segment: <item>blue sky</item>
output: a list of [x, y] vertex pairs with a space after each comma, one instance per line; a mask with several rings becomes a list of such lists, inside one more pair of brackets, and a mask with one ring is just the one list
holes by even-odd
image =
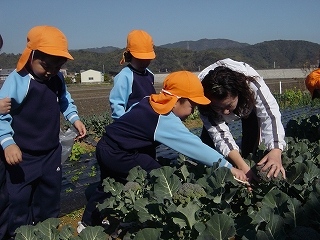
[[143, 29], [151, 34], [156, 46], [185, 40], [214, 39], [222, 38], [252, 44], [272, 40], [304, 40], [320, 44], [320, 17], [319, 13], [320, 5], [320, 0], [188, 0], [59, 0], [1, 0], [0, 7], [0, 33], [5, 41], [1, 52], [18, 54], [22, 52], [26, 44], [26, 35], [33, 26], [40, 25], [52, 25], [57, 27], [65, 33], [69, 42], [69, 49], [79, 49], [110, 46], [124, 48], [126, 44], [126, 35], [133, 29]]

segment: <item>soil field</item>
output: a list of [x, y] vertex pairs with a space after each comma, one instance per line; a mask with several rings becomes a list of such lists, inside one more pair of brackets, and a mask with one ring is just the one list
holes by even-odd
[[[110, 111], [109, 102], [109, 95], [112, 85], [108, 84], [71, 84], [73, 85], [68, 85], [68, 89], [77, 106], [79, 113], [81, 117], [87, 116], [98, 115], [105, 113], [106, 111]], [[282, 93], [287, 89], [291, 89], [295, 88], [303, 90], [306, 90], [304, 79], [267, 79], [266, 82], [270, 89], [272, 93], [279, 93], [281, 88]], [[155, 86], [157, 93], [162, 89], [162, 83], [156, 83]], [[0, 81], [0, 88], [2, 85], [4, 81]]]
[[[107, 111], [110, 111], [109, 102], [109, 95], [112, 85], [103, 84], [87, 85], [76, 84], [72, 85], [68, 85], [68, 89], [78, 108], [79, 114], [82, 117], [87, 116], [98, 115], [102, 114]], [[265, 80], [272, 93], [279, 93], [281, 88], [282, 93], [287, 89], [291, 89], [295, 88], [303, 90], [306, 90], [304, 82], [304, 79], [284, 79], [280, 80], [276, 79]], [[157, 92], [161, 92], [162, 84], [156, 82], [155, 87]]]
[[[85, 85], [76, 84], [72, 85], [68, 85], [68, 89], [78, 109], [79, 114], [81, 117], [95, 115], [99, 115], [105, 113], [106, 111], [110, 111], [109, 99], [109, 95], [112, 85], [105, 84]], [[161, 91], [162, 85], [160, 84], [156, 84], [155, 87], [157, 92]]]

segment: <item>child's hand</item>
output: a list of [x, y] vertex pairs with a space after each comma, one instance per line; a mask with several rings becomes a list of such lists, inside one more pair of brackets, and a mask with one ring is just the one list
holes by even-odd
[[77, 140], [86, 136], [86, 130], [85, 126], [80, 120], [76, 120], [73, 125], [77, 130], [79, 133], [80, 134], [76, 137], [76, 141]]
[[13, 145], [10, 145], [4, 149], [4, 152], [6, 160], [9, 165], [15, 165], [20, 163], [21, 161], [22, 163], [22, 154], [20, 148], [15, 144], [11, 144]]
[[253, 181], [258, 182], [259, 180], [259, 179], [255, 173], [251, 170], [249, 166], [243, 169], [241, 169], [246, 175], [248, 179], [248, 182], [252, 183]]
[[11, 106], [11, 98], [5, 97], [7, 98], [0, 99], [0, 114], [5, 114], [10, 112]]
[[233, 167], [232, 169], [231, 167], [231, 172], [234, 176], [236, 178], [242, 181], [248, 181], [248, 179], [245, 173], [243, 173], [245, 172], [241, 170]]
[[250, 186], [250, 182], [249, 184], [248, 179], [245, 173], [241, 170], [237, 169], [233, 167], [233, 168], [230, 169], [235, 179], [236, 180], [241, 183], [245, 184], [250, 192], [251, 190], [252, 192], [252, 188]]

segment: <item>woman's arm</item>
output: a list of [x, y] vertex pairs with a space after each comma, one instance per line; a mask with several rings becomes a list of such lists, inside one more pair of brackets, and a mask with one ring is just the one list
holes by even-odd
[[282, 165], [281, 152], [285, 149], [286, 145], [285, 139], [285, 133], [284, 128], [281, 121], [281, 114], [276, 100], [265, 83], [262, 78], [257, 79], [259, 80], [249, 84], [255, 92], [256, 105], [255, 103], [256, 113], [260, 123], [261, 131], [261, 142], [265, 144], [270, 151], [264, 158], [262, 158], [258, 165], [266, 165], [262, 168], [262, 172], [266, 170], [270, 167], [270, 169], [267, 175], [269, 177], [273, 175], [275, 177], [281, 172], [285, 179], [285, 171]]

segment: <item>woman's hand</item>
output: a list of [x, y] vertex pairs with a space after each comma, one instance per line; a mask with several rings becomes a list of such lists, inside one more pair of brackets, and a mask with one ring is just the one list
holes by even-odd
[[282, 151], [279, 149], [272, 149], [267, 155], [262, 158], [258, 164], [259, 165], [264, 165], [261, 171], [266, 171], [270, 166], [270, 169], [267, 175], [268, 179], [269, 178], [272, 176], [277, 177], [280, 171], [282, 174], [284, 179], [286, 178], [285, 174], [285, 170], [282, 164], [281, 155]]

